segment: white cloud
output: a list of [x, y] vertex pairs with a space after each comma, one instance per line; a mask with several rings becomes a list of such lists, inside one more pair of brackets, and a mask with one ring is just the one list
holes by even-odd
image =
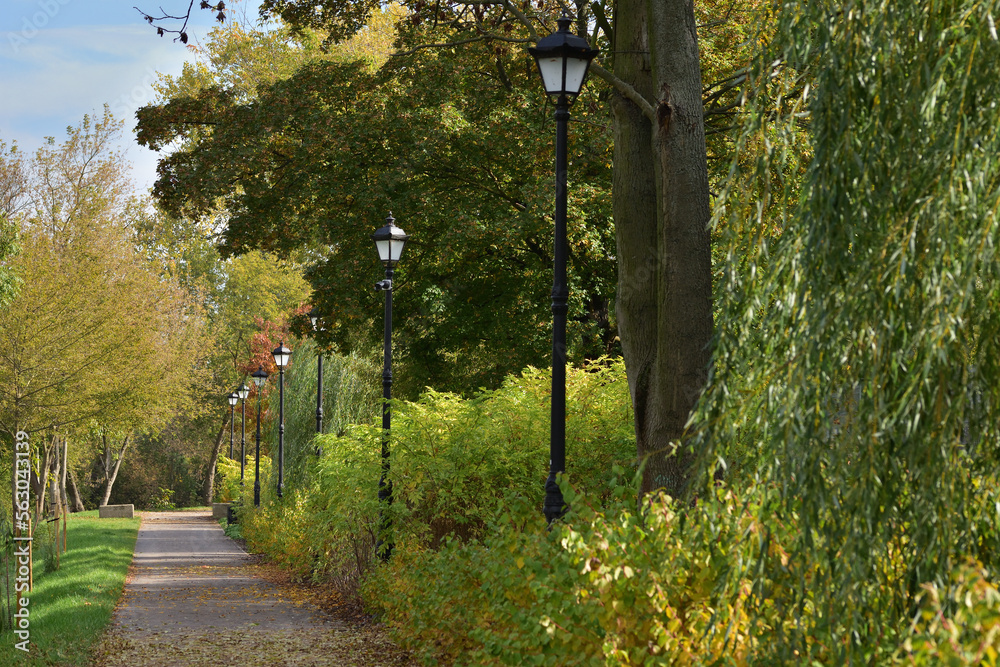
[[4, 91], [4, 101], [0, 108], [0, 137], [18, 140], [24, 149], [31, 150], [40, 146], [44, 136], [63, 137], [65, 128], [79, 123], [85, 114], [101, 113], [107, 103], [116, 117], [125, 121], [126, 133], [122, 143], [136, 167], [135, 177], [141, 187], [151, 185], [155, 172], [155, 161], [153, 152], [135, 145], [132, 132], [135, 123], [134, 114], [139, 107], [154, 100], [153, 84], [158, 72], [178, 74], [191, 52], [168, 39], [159, 39], [146, 25], [126, 26], [83, 26], [51, 29], [41, 32], [22, 46], [16, 54], [5, 53], [0, 60], [0, 90]]

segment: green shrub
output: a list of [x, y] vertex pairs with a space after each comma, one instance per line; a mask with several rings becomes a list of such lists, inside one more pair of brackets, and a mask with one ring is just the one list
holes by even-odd
[[[377, 496], [381, 461], [381, 428], [369, 425], [347, 426], [342, 435], [322, 435], [306, 447], [322, 446], [322, 456], [301, 464], [300, 477], [280, 502], [267, 492], [259, 510], [245, 509], [240, 518], [249, 547], [266, 553], [300, 577], [318, 580], [351, 579], [355, 585], [372, 560], [380, 511], [388, 516], [393, 531], [387, 537], [403, 550], [439, 546], [451, 535], [466, 539], [477, 537], [510, 495], [541, 499], [548, 462], [550, 372], [528, 368], [520, 377], [509, 378], [502, 388], [470, 399], [428, 390], [417, 402], [394, 401], [390, 449], [394, 504], [380, 508]], [[628, 389], [622, 362], [602, 360], [583, 369], [568, 369], [567, 447], [570, 473], [577, 484], [597, 498], [608, 497], [610, 472], [614, 464], [634, 467], [635, 449]], [[232, 475], [223, 465], [224, 489]]]
[[[217, 462], [217, 473], [220, 477], [219, 483], [215, 485], [215, 502], [236, 502], [242, 497], [244, 492], [248, 491], [252, 495], [254, 480], [254, 460], [252, 454], [247, 456], [244, 466], [244, 480], [241, 486], [240, 463], [221, 455]], [[262, 456], [261, 465], [269, 467], [270, 461], [267, 457]]]
[[[634, 510], [634, 492], [621, 486], [606, 508], [588, 503], [564, 483], [564, 492], [576, 509], [552, 530], [547, 530], [535, 503], [523, 498], [510, 498], [505, 511], [494, 516], [482, 540], [446, 540], [440, 549], [412, 548], [397, 551], [387, 565], [377, 568], [365, 587], [365, 594], [392, 627], [395, 640], [427, 664], [489, 665], [746, 665], [752, 643], [746, 579], [735, 589], [724, 588], [733, 564], [764, 543], [754, 538], [759, 530], [746, 506], [727, 490], [681, 514], [668, 497], [649, 498], [640, 517]], [[768, 547], [779, 560], [781, 550], [773, 542]]]
[[154, 494], [149, 504], [149, 508], [154, 511], [168, 511], [177, 509], [176, 505], [171, 501], [174, 495], [174, 491], [160, 486], [158, 492]]

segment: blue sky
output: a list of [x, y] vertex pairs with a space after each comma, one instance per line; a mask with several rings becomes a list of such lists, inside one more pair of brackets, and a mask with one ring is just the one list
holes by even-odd
[[[86, 114], [100, 114], [106, 102], [118, 118], [125, 120], [126, 130], [122, 146], [133, 165], [135, 181], [141, 189], [150, 186], [155, 177], [156, 154], [134, 143], [135, 109], [154, 100], [151, 85], [160, 73], [178, 75], [184, 62], [193, 58], [188, 50], [170, 35], [160, 38], [134, 7], [157, 15], [160, 8], [177, 15], [185, 11], [190, 0], [2, 0], [0, 7], [0, 139], [9, 144], [15, 140], [22, 150], [33, 151], [50, 135], [61, 141], [68, 126], [76, 126]], [[214, 25], [213, 12], [198, 9], [196, 1], [188, 31], [192, 42], [204, 38]], [[237, 9], [256, 18], [256, 0], [240, 3]]]

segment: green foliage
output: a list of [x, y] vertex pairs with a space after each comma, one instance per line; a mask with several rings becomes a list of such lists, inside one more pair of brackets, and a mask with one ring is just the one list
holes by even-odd
[[[885, 660], [906, 625], [923, 581], [942, 585], [970, 554], [992, 569], [997, 566], [995, 485], [985, 472], [996, 468], [1000, 323], [995, 306], [1000, 280], [996, 249], [1000, 177], [996, 64], [1000, 56], [994, 21], [998, 3], [961, 0], [937, 3], [854, 2], [840, 3], [784, 2], [778, 12], [779, 32], [754, 81], [761, 91], [743, 142], [766, 137], [766, 149], [755, 164], [737, 164], [717, 215], [727, 252], [713, 376], [699, 416], [706, 486], [719, 461], [753, 460], [741, 474], [760, 477], [779, 491], [779, 501], [759, 520], [770, 527], [780, 520], [793, 526], [786, 583], [774, 601], [796, 623], [771, 629], [758, 623], [756, 658], [768, 664], [855, 664]], [[776, 177], [805, 155], [810, 158], [799, 193]], [[758, 590], [765, 591], [767, 572], [751, 560], [733, 576], [750, 576]], [[803, 128], [809, 131], [810, 150], [799, 151]], [[782, 220], [781, 234], [773, 239], [772, 221]], [[764, 100], [785, 101], [764, 109]]]
[[[323, 369], [323, 433], [342, 434], [352, 425], [371, 424], [382, 417], [379, 407], [381, 399], [381, 358], [377, 364], [375, 355], [362, 356], [358, 354], [343, 355], [324, 352]], [[284, 477], [286, 486], [294, 485], [309, 478], [310, 466], [315, 462], [317, 445], [314, 441], [316, 435], [317, 349], [314, 341], [307, 339], [287, 345], [294, 346], [291, 364], [285, 373], [285, 397], [284, 404], [285, 426], [285, 470]], [[277, 387], [272, 387], [269, 433], [266, 437], [272, 444], [278, 440]]]
[[[435, 544], [451, 533], [466, 537], [478, 534], [485, 522], [511, 491], [529, 497], [538, 493], [539, 483], [547, 475], [551, 372], [529, 368], [519, 377], [509, 377], [499, 390], [482, 392], [473, 399], [463, 399], [453, 394], [426, 391], [417, 402], [401, 404], [393, 414], [392, 439], [393, 490], [399, 500], [391, 508], [393, 524], [407, 527], [420, 542]], [[581, 487], [599, 496], [607, 493], [605, 483], [613, 464], [634, 466], [634, 439], [628, 390], [622, 361], [600, 361], [567, 373], [567, 401], [566, 440], [568, 474]]]
[[[239, 461], [234, 461], [225, 457], [220, 457], [217, 466], [217, 472], [221, 478], [221, 482], [215, 486], [215, 502], [248, 502], [252, 503], [255, 478], [255, 464], [253, 451], [249, 451], [244, 463], [243, 484], [241, 484], [240, 467]], [[271, 467], [271, 459], [267, 456], [262, 454], [260, 466], [262, 471], [262, 485], [264, 482], [264, 476]]]
[[159, 488], [158, 492], [154, 495], [150, 504], [150, 509], [154, 511], [165, 511], [176, 510], [177, 506], [172, 501], [175, 492], [171, 489], [160, 487]]
[[897, 663], [918, 666], [930, 666], [947, 665], [956, 667], [973, 666], [996, 667], [1000, 659], [1000, 592], [980, 563], [970, 562], [959, 567], [948, 585], [926, 584], [920, 597], [921, 606], [911, 629], [911, 633], [895, 656]]
[[[391, 210], [414, 239], [395, 275], [396, 394], [415, 397], [425, 385], [471, 393], [482, 387], [497, 387], [507, 373], [544, 362], [550, 351], [552, 160], [550, 115], [523, 53], [476, 44], [475, 55], [493, 63], [485, 74], [454, 52], [423, 52], [390, 61], [376, 74], [363, 64], [316, 58], [287, 78], [258, 88], [256, 100], [246, 104], [236, 87], [223, 80], [140, 110], [139, 141], [154, 148], [178, 140], [185, 146], [163, 161], [154, 194], [168, 211], [205, 218], [224, 205], [228, 212], [223, 249], [237, 255], [256, 248], [288, 255], [304, 250], [316, 259], [309, 272], [317, 307], [331, 315], [321, 339], [344, 350], [366, 350], [379, 342], [379, 330], [370, 324], [383, 299], [370, 286], [382, 274], [369, 236]], [[610, 134], [603, 111], [578, 103], [571, 158], [575, 164], [569, 207], [571, 267], [570, 356], [590, 359], [616, 349], [611, 300], [614, 290], [614, 236], [610, 218]], [[212, 130], [200, 122], [211, 118]]]
[[[175, 424], [171, 424], [164, 432], [136, 437], [133, 446], [129, 449], [127, 461], [123, 463], [110, 496], [109, 504], [132, 504], [141, 509], [161, 509], [162, 493], [171, 492], [168, 500], [178, 507], [189, 507], [201, 504], [199, 496], [201, 484], [199, 473], [204, 464], [205, 451], [193, 456], [185, 456], [174, 444]], [[99, 495], [94, 502], [101, 500]]]
[[742, 582], [734, 599], [728, 599], [726, 586], [733, 563], [759, 545], [742, 538], [760, 531], [747, 504], [725, 489], [682, 512], [664, 495], [644, 499], [641, 514], [635, 512], [636, 490], [612, 478], [613, 496], [595, 507], [565, 483], [561, 486], [575, 509], [550, 531], [534, 505], [520, 497], [510, 497], [503, 510], [492, 517], [483, 539], [465, 542], [449, 539], [437, 550], [408, 548], [397, 552], [386, 566], [378, 568], [365, 586], [365, 593], [393, 628], [394, 638], [428, 664], [593, 665], [747, 665], [749, 645], [748, 582]]

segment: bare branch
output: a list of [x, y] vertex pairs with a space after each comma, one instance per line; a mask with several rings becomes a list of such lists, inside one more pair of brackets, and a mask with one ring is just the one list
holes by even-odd
[[[167, 14], [164, 9], [160, 7], [161, 16], [154, 16], [134, 6], [135, 10], [140, 13], [143, 19], [152, 26], [156, 27], [158, 35], [162, 37], [165, 33], [173, 33], [179, 35], [174, 41], [180, 40], [183, 44], [187, 44], [188, 40], [187, 28], [193, 8], [194, 0], [190, 0], [189, 5], [185, 14], [178, 16]], [[215, 19], [221, 23], [224, 22], [226, 17], [225, 12], [226, 8], [224, 0], [213, 5], [206, 0], [201, 0], [200, 9], [207, 9], [218, 12]], [[162, 21], [182, 21], [181, 29], [173, 29], [156, 24]]]

